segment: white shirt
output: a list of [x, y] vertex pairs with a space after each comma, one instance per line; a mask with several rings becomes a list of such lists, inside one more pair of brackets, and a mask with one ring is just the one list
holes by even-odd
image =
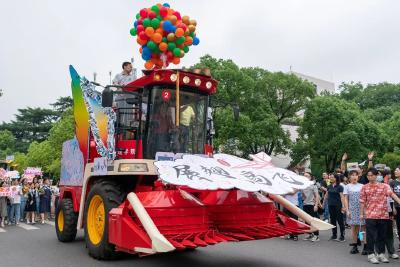
[[363, 185], [363, 184], [358, 183], [354, 184], [350, 183], [346, 185], [345, 184], [343, 194], [346, 195], [347, 195], [351, 192], [360, 192]]
[[298, 192], [294, 193], [296, 194], [290, 195], [291, 194], [284, 195], [284, 198], [293, 204], [297, 206], [299, 206]]
[[126, 74], [123, 72], [116, 75], [113, 81], [113, 84], [118, 85], [119, 85], [123, 86], [128, 84], [135, 80], [136, 80], [136, 74], [133, 70], [130, 74]]

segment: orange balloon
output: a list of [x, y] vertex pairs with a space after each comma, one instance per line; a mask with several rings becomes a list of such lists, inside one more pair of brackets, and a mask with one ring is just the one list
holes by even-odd
[[154, 33], [152, 36], [152, 40], [156, 43], [160, 43], [162, 40], [162, 35], [159, 33]]
[[152, 69], [154, 65], [155, 64], [151, 61], [147, 61], [144, 65], [144, 67], [148, 70]]
[[193, 38], [190, 36], [186, 36], [185, 39], [184, 44], [187, 46], [189, 46], [193, 44]]
[[174, 57], [172, 61], [174, 64], [179, 64], [180, 62], [180, 58], [178, 57]]
[[140, 53], [144, 52], [143, 51], [142, 47], [140, 47], [139, 50]]
[[190, 32], [188, 28], [185, 32], [185, 36], [187, 36], [191, 33]]
[[182, 18], [182, 22], [187, 25], [190, 24], [190, 20], [189, 16], [183, 16]]
[[143, 40], [139, 38], [137, 38], [137, 43], [141, 45], [145, 45], [147, 42], [147, 40]]
[[163, 42], [162, 41], [159, 45], [159, 47], [160, 51], [164, 52], [167, 51], [168, 47], [167, 43]]
[[191, 21], [190, 19], [190, 24], [194, 26], [198, 25], [197, 24], [197, 21], [193, 19]]
[[194, 32], [196, 30], [196, 26], [192, 25], [189, 25], [188, 28], [190, 32]]
[[168, 15], [170, 15], [171, 16], [174, 12], [174, 10], [170, 8], [168, 10]]
[[170, 19], [169, 19], [172, 24], [175, 25], [177, 22], [177, 17], [174, 15], [170, 16]]
[[154, 29], [151, 27], [147, 27], [145, 30], [145, 32], [148, 37], [152, 37], [152, 36], [154, 33]]
[[184, 43], [176, 45], [176, 47], [183, 49], [184, 47]]
[[155, 32], [155, 33], [159, 33], [159, 34], [163, 35], [164, 32], [162, 28], [160, 27], [156, 29]]
[[175, 34], [173, 33], [169, 33], [167, 36], [167, 40], [171, 42], [175, 40]]
[[177, 28], [175, 32], [176, 37], [178, 37], [178, 38], [183, 36], [184, 34], [184, 30], [181, 28]]
[[162, 7], [162, 4], [160, 3], [155, 4], [160, 8]]

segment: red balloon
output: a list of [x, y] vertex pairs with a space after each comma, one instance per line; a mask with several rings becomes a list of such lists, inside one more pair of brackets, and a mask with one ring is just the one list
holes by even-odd
[[138, 25], [136, 29], [137, 33], [139, 34], [139, 33], [144, 31], [145, 29], [146, 28], [142, 25]]
[[143, 25], [143, 21], [144, 20], [140, 19], [137, 21], [137, 25]]
[[153, 19], [157, 17], [156, 13], [152, 11], [148, 13], [150, 14], [148, 15], [150, 19]]
[[162, 17], [164, 17], [168, 15], [168, 9], [165, 7], [161, 7], [160, 11], [159, 12]]
[[139, 34], [139, 38], [143, 40], [147, 40], [150, 38], [146, 35], [145, 31], [141, 31]]
[[176, 11], [172, 14], [176, 16], [178, 20], [181, 20], [182, 19], [180, 13], [177, 11]]
[[167, 58], [169, 61], [173, 61], [172, 60], [174, 57], [173, 53], [170, 51], [168, 51], [167, 54]]
[[147, 10], [146, 9], [142, 9], [142, 11], [141, 9], [139, 13], [142, 18], [147, 18], [148, 14]]
[[185, 33], [187, 29], [187, 27], [184, 23], [179, 23], [177, 26], [178, 28], [182, 28]]

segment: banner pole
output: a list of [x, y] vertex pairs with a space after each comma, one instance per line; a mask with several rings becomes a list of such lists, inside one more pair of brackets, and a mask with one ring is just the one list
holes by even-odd
[[179, 71], [177, 71], [176, 89], [176, 109], [175, 124], [178, 128], [179, 127], [180, 115], [180, 82], [180, 78]]

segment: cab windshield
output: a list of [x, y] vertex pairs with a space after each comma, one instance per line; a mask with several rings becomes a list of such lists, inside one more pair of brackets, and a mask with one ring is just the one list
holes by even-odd
[[182, 153], [199, 154], [204, 153], [204, 147], [206, 139], [206, 130], [205, 123], [206, 119], [207, 95], [181, 90], [179, 96], [180, 107], [179, 126], [176, 126], [176, 90], [168, 88], [154, 88], [150, 90], [150, 99], [147, 137], [145, 141], [145, 158], [154, 158], [157, 152], [165, 152]]

